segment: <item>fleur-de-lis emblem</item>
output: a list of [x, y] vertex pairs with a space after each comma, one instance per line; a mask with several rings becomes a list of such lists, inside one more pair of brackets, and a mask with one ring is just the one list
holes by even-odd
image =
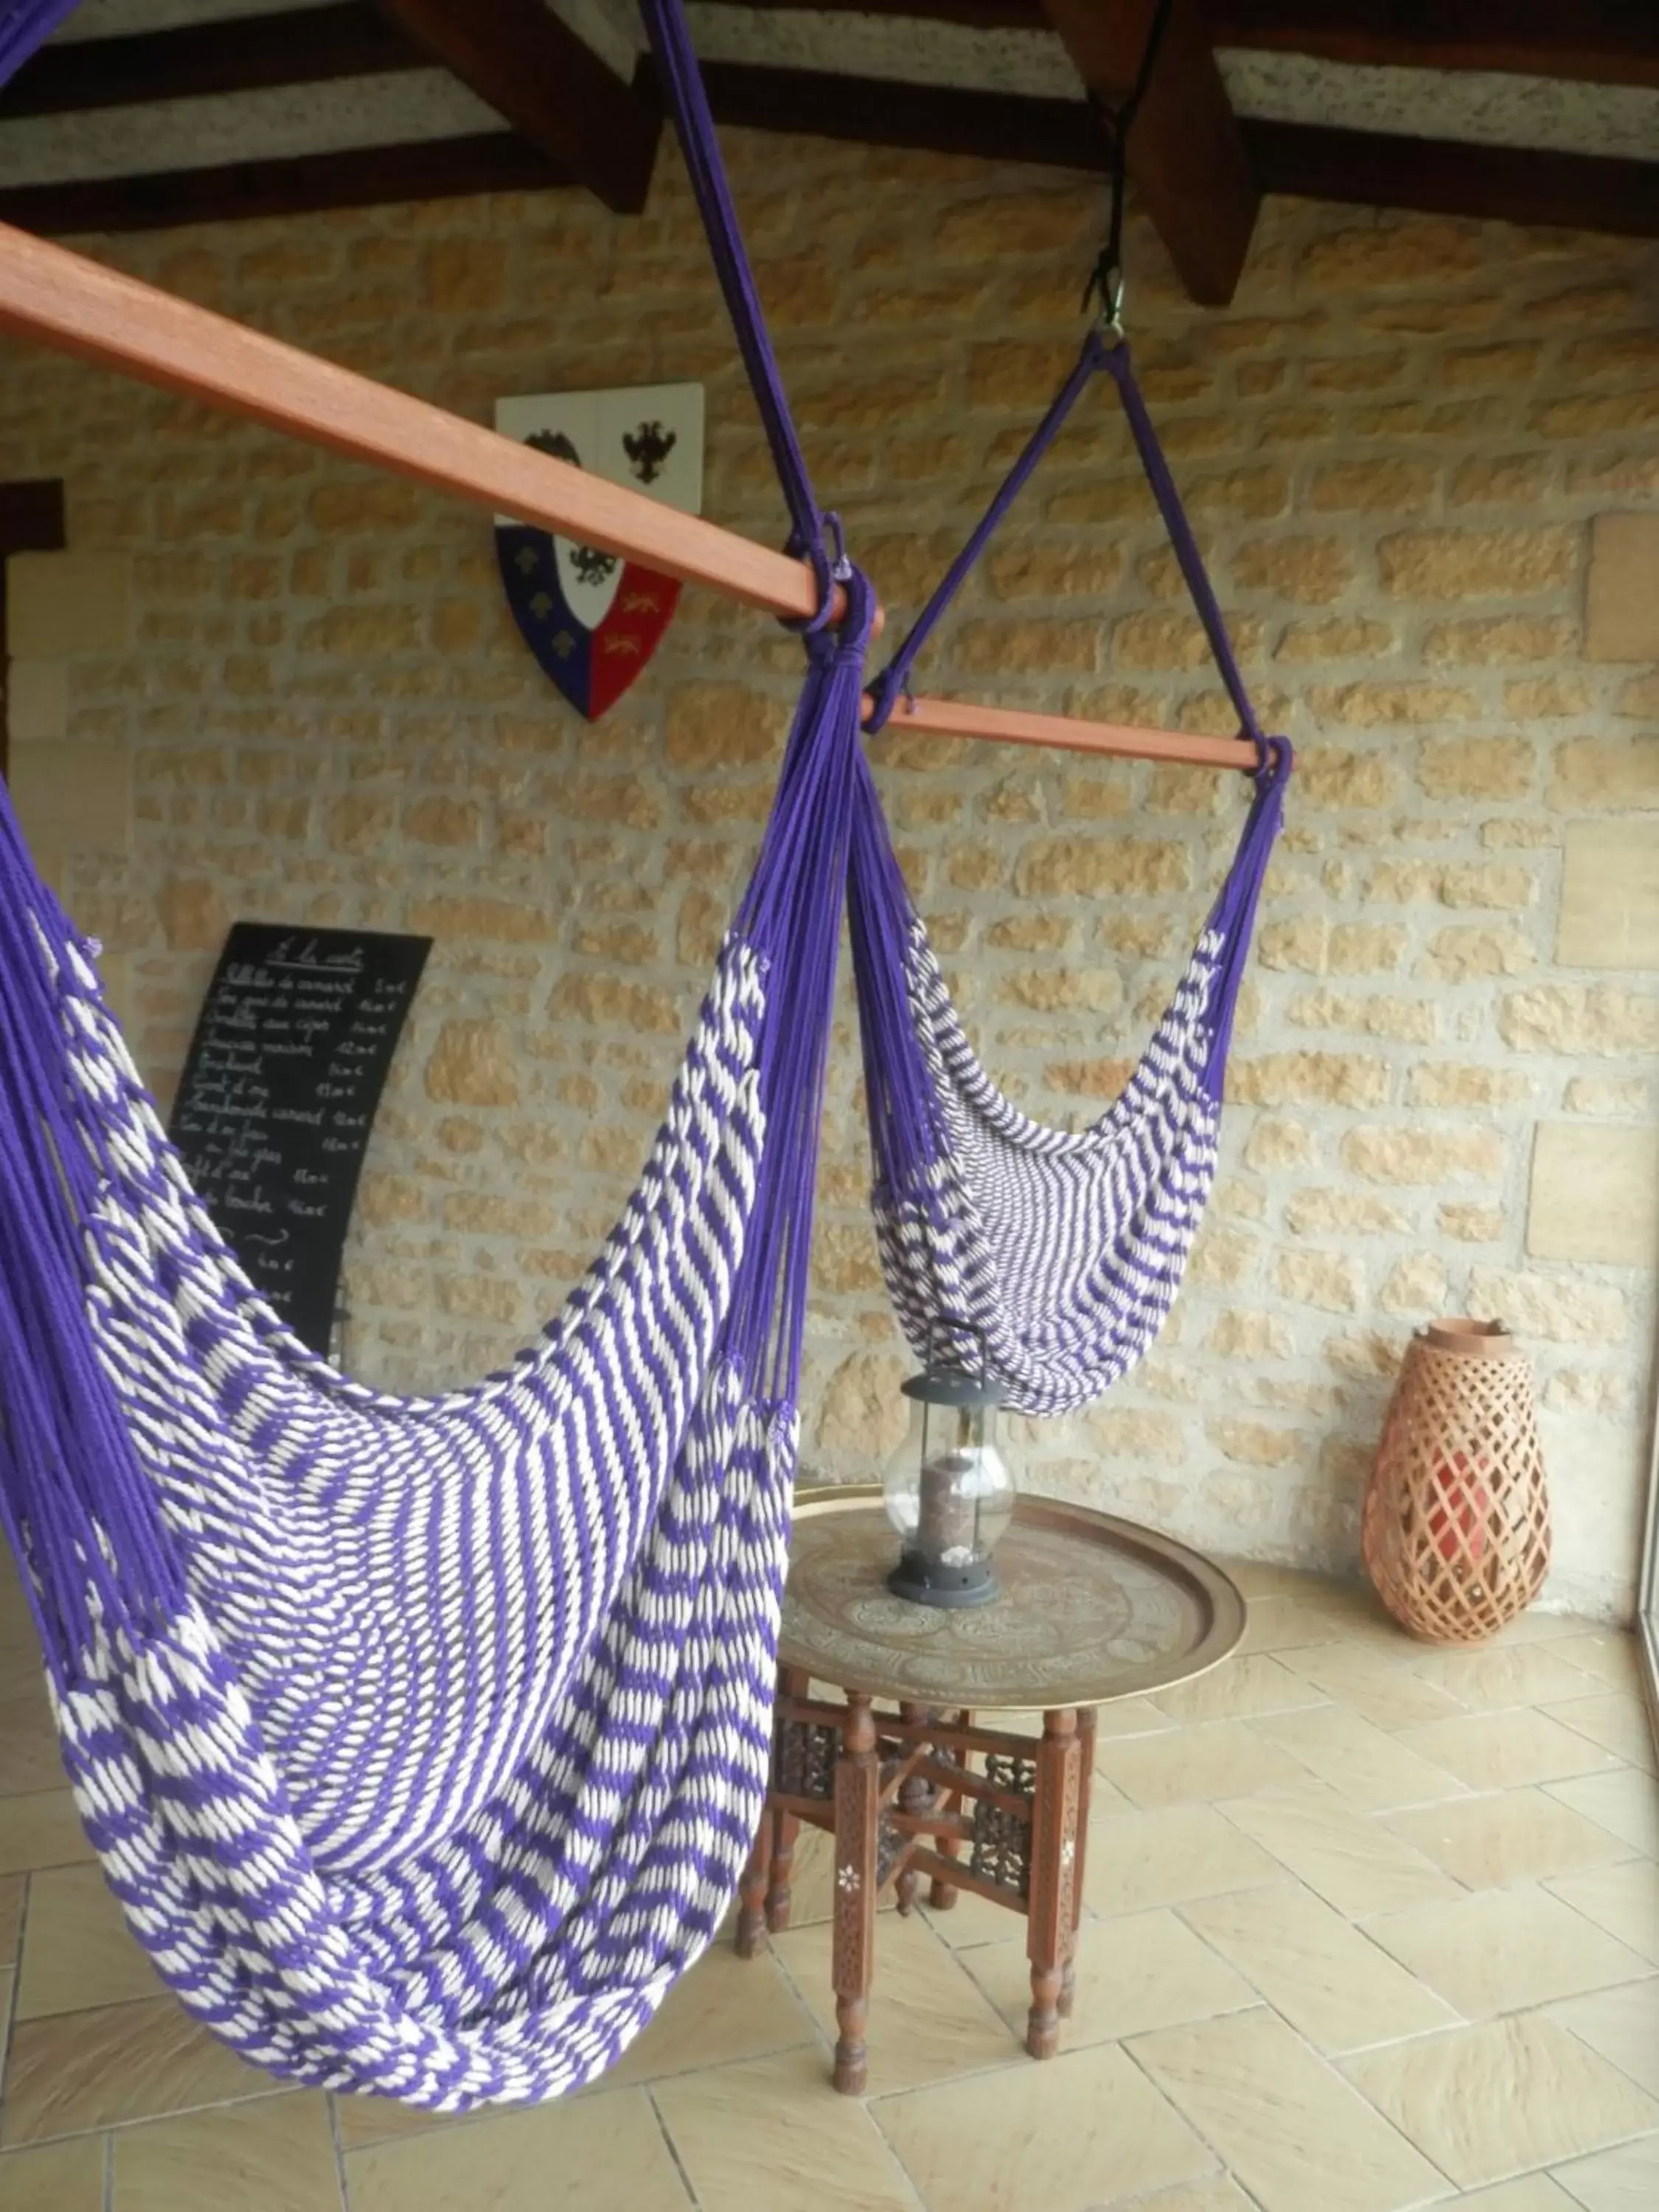
[[548, 619], [553, 611], [554, 603], [550, 596], [545, 592], [540, 592], [532, 597], [529, 602], [532, 611], [543, 620]]
[[561, 659], [568, 659], [575, 650], [575, 641], [568, 630], [561, 630], [551, 639], [551, 648]]
[[521, 574], [527, 576], [534, 571], [538, 564], [538, 554], [532, 547], [526, 545], [520, 547], [515, 557], [515, 564]]

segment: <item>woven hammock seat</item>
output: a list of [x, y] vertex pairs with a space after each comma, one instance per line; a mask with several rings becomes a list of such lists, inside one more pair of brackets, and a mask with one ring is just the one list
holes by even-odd
[[901, 875], [869, 766], [860, 761], [848, 895], [874, 1169], [872, 1206], [884, 1278], [899, 1322], [919, 1358], [953, 1359], [988, 1372], [1012, 1409], [1034, 1417], [1066, 1413], [1094, 1400], [1138, 1362], [1158, 1334], [1176, 1297], [1216, 1171], [1224, 1078], [1235, 1006], [1266, 866], [1279, 827], [1291, 748], [1261, 731], [1200, 556], [1133, 375], [1128, 349], [1115, 334], [1096, 331], [975, 531], [874, 686], [876, 727], [893, 712], [921, 650], [1005, 515], [1082, 397], [1103, 374], [1115, 386], [1190, 596], [1243, 732], [1259, 748], [1255, 795], [1226, 879], [1164, 1013], [1121, 1095], [1089, 1128], [1076, 1133], [1034, 1121], [1005, 1097], [974, 1052]]
[[[451, 2112], [579, 2088], [611, 2064], [709, 1941], [732, 1897], [765, 1798], [820, 1120], [842, 913], [850, 891], [884, 1263], [907, 1332], [977, 1328], [1018, 1406], [1043, 1413], [1081, 1402], [1138, 1357], [1167, 1309], [1212, 1172], [1225, 1033], [1288, 758], [1271, 743], [1235, 869], [1165, 1020], [1122, 1100], [1083, 1136], [1040, 1130], [1003, 1100], [972, 1058], [898, 874], [860, 744], [864, 663], [875, 602], [813, 497], [744, 260], [678, 0], [647, 0], [646, 15], [802, 554], [819, 574], [821, 612], [804, 627], [806, 674], [769, 823], [636, 1189], [581, 1283], [535, 1345], [472, 1389], [404, 1400], [352, 1382], [302, 1346], [256, 1291], [191, 1188], [99, 990], [95, 956], [33, 867], [0, 786], [0, 1510], [40, 1633], [64, 1760], [87, 1831], [134, 1932], [186, 2006], [249, 2060], [290, 2080]], [[1108, 366], [1137, 421], [1127, 350], [1091, 342], [1078, 374]], [[881, 690], [884, 714], [903, 685], [904, 653]]]

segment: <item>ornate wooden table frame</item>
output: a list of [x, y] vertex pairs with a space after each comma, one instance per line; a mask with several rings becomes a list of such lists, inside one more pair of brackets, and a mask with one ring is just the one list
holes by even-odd
[[[931, 1910], [949, 1910], [963, 1888], [1026, 1916], [1032, 1987], [1025, 2047], [1037, 2059], [1054, 2056], [1074, 1986], [1097, 1705], [1187, 1680], [1224, 1660], [1243, 1634], [1244, 1603], [1223, 1572], [1172, 1540], [1080, 1507], [1022, 1496], [998, 1557], [1006, 1598], [976, 1614], [944, 1613], [886, 1596], [882, 1577], [895, 1547], [872, 1490], [863, 1486], [802, 1496], [783, 1624], [769, 1799], [741, 1885], [736, 1948], [748, 1957], [789, 1924], [793, 1856], [803, 1822], [834, 1837], [832, 1980], [836, 1999], [836, 2088], [860, 2094], [867, 2082], [866, 2031], [878, 1900], [890, 1884], [901, 1913], [912, 1911], [925, 1877]], [[994, 1723], [1012, 1708], [1044, 1716], [1039, 1736]], [[836, 1700], [814, 1692], [815, 1683], [848, 1684]]]
[[[936, 1711], [907, 1702], [895, 1714], [854, 1691], [842, 1705], [813, 1700], [801, 1670], [782, 1668], [775, 1715], [773, 1789], [742, 1883], [736, 1948], [752, 1957], [765, 1934], [788, 1927], [791, 1863], [803, 1820], [836, 1838], [832, 1977], [838, 2024], [833, 2084], [844, 2094], [862, 2094], [867, 2081], [866, 2027], [878, 1899], [891, 1882], [901, 1914], [912, 1911], [922, 1876], [930, 1877], [929, 1906], [948, 1910], [963, 1887], [1026, 1915], [1032, 1994], [1025, 2047], [1037, 2059], [1055, 2054], [1060, 2021], [1071, 2013], [1094, 1746], [1094, 1709], [1062, 1708], [1046, 1713], [1042, 1738], [974, 1725], [969, 1711]], [[967, 1764], [972, 1753], [982, 1756], [983, 1773]]]

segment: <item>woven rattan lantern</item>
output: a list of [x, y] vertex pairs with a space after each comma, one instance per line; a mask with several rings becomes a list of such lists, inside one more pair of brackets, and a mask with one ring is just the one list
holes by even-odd
[[1367, 1571], [1387, 1609], [1413, 1635], [1437, 1644], [1478, 1644], [1489, 1638], [1526, 1608], [1545, 1580], [1551, 1549], [1548, 1501], [1537, 1424], [1531, 1363], [1500, 1322], [1457, 1319], [1432, 1324], [1416, 1334], [1409, 1346], [1388, 1414], [1363, 1510], [1362, 1548]]

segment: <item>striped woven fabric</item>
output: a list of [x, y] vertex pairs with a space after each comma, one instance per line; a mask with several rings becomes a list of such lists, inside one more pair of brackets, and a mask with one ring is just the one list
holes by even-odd
[[93, 959], [27, 862], [0, 787], [0, 1509], [40, 1620], [66, 1765], [87, 1830], [134, 1930], [185, 2004], [251, 2061], [300, 2082], [375, 2092], [443, 2112], [580, 2087], [611, 2063], [710, 1939], [731, 1899], [763, 1807], [797, 1425], [794, 1401], [869, 593], [854, 580], [864, 620], [819, 639], [754, 881], [724, 946], [637, 1190], [562, 1314], [513, 1365], [467, 1391], [404, 1401], [348, 1381], [294, 1339], [254, 1290], [191, 1188], [100, 994]]
[[916, 1354], [985, 1366], [1013, 1410], [1038, 1417], [1071, 1411], [1095, 1399], [1137, 1363], [1157, 1337], [1176, 1296], [1216, 1171], [1224, 1066], [1233, 1007], [1263, 872], [1279, 826], [1290, 749], [1274, 740], [1225, 885], [1158, 1028], [1118, 1098], [1085, 1131], [1051, 1128], [1024, 1115], [997, 1087], [969, 1044], [921, 922], [911, 908], [867, 775], [854, 833], [850, 898], [876, 1175], [872, 1206], [885, 1282], [902, 1326]]

